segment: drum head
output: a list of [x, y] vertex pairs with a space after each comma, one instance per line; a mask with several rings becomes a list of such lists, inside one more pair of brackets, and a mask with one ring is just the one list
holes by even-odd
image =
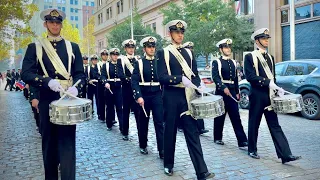
[[220, 99], [222, 99], [222, 96], [218, 95], [213, 95], [215, 96], [205, 96], [192, 100], [191, 103], [193, 104], [208, 103], [218, 101]]
[[52, 102], [51, 104], [55, 106], [62, 107], [74, 106], [81, 105], [89, 103], [91, 103], [91, 100], [83, 98], [80, 99], [82, 100], [73, 98], [68, 98], [66, 99], [62, 99], [57, 105], [57, 102], [58, 100]]
[[276, 97], [272, 100], [283, 100], [298, 99], [300, 97], [302, 97], [301, 94], [289, 94], [285, 95], [281, 97]]

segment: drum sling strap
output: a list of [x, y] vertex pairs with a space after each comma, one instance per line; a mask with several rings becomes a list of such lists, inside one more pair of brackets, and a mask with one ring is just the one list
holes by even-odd
[[43, 53], [42, 48], [44, 49], [47, 55], [54, 67], [57, 72], [58, 73], [63, 76], [66, 80], [58, 80], [63, 88], [66, 90], [67, 88], [72, 86], [73, 82], [71, 75], [71, 68], [72, 58], [74, 58], [75, 57], [72, 50], [71, 42], [66, 40], [65, 41], [68, 57], [68, 72], [66, 69], [60, 58], [52, 46], [48, 39], [44, 38], [40, 39], [39, 38], [37, 43], [36, 41], [36, 46], [37, 62], [38, 60], [44, 73], [45, 77], [49, 77], [48, 73], [44, 65], [42, 57], [43, 57]]
[[[212, 66], [213, 61], [216, 61], [217, 62], [219, 75], [222, 83], [234, 84], [234, 81], [230, 80], [224, 80], [222, 76], [222, 67], [221, 60], [219, 59], [215, 59], [217, 60], [212, 60], [211, 63], [211, 68]], [[235, 75], [237, 75], [236, 66], [237, 68], [236, 62], [237, 61], [233, 60], [232, 61], [235, 67]], [[212, 67], [211, 69], [211, 78], [213, 82], [212, 75]]]
[[132, 75], [132, 73], [134, 68], [130, 62], [127, 56], [122, 56], [121, 60], [123, 68], [124, 74], [125, 72], [125, 68], [126, 66]]
[[[272, 71], [271, 71], [267, 62], [265, 58], [264, 58], [259, 50], [254, 50], [256, 51], [252, 51], [252, 54], [254, 66], [255, 67], [256, 75], [259, 76], [258, 65], [258, 61], [260, 62], [268, 78], [269, 79], [273, 81], [274, 79], [274, 77]], [[269, 88], [269, 96], [271, 104], [264, 108], [270, 111], [272, 110], [272, 105], [275, 94], [273, 90]], [[267, 53], [271, 61], [272, 65], [271, 69], [273, 66], [273, 61], [271, 55]]]
[[[164, 56], [167, 69], [169, 75], [171, 76], [170, 63], [170, 59], [169, 52], [171, 52], [176, 58], [181, 66], [183, 71], [187, 77], [188, 78], [191, 80], [191, 77], [195, 75], [180, 52], [172, 45], [170, 45], [165, 48], [164, 49]], [[192, 88], [187, 88], [183, 87], [185, 86], [181, 83], [177, 85], [172, 85], [175, 87], [185, 88], [185, 91], [186, 95], [186, 99], [188, 103], [188, 111], [182, 112], [180, 115], [181, 118], [184, 115], [191, 115], [191, 110], [190, 112], [191, 106], [191, 100], [195, 98], [196, 94], [195, 95], [195, 90]], [[190, 50], [185, 48], [189, 55], [191, 60], [191, 68], [192, 66], [192, 62], [193, 58], [192, 54]]]

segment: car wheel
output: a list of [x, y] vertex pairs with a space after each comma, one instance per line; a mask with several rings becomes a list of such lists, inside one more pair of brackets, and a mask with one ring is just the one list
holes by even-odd
[[241, 89], [240, 92], [240, 101], [239, 103], [241, 108], [244, 109], [249, 109], [250, 104], [249, 103], [249, 90], [247, 89]]
[[301, 113], [305, 118], [313, 120], [320, 120], [320, 98], [315, 94], [310, 93], [303, 95], [303, 100], [304, 106]]

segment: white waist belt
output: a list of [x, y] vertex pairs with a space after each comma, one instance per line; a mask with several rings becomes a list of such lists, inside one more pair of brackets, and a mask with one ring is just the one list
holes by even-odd
[[223, 83], [234, 84], [234, 81], [228, 80], [221, 80]]
[[146, 86], [160, 86], [160, 83], [158, 82], [139, 82], [139, 85]]
[[118, 82], [116, 81], [121, 81], [121, 79], [119, 78], [116, 78], [112, 79], [107, 79], [107, 81]]

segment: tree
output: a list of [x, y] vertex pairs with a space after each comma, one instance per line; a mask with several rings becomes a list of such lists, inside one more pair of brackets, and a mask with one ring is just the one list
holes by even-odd
[[[1, 2], [0, 7], [1, 14], [0, 15], [0, 36], [3, 38], [0, 42], [0, 60], [8, 59], [10, 55], [10, 51], [13, 47], [13, 43], [15, 43], [15, 49], [19, 47], [24, 48], [27, 44], [31, 42], [30, 39], [35, 36], [34, 34], [28, 26], [25, 26], [32, 17], [35, 12], [38, 11], [38, 7], [34, 4], [28, 4], [28, 0], [6, 0], [5, 2]], [[17, 34], [22, 35], [18, 37], [13, 37]]]
[[[62, 25], [61, 36], [65, 39], [75, 43], [79, 44], [80, 40], [80, 35], [79, 30], [70, 23], [68, 19], [64, 19], [66, 20], [63, 20]], [[42, 37], [47, 37], [47, 31], [42, 33]]]
[[249, 23], [246, 19], [237, 17], [235, 12], [231, 5], [226, 3], [221, 2], [221, 0], [208, 0], [204, 1], [200, 0], [183, 0], [183, 4], [179, 5], [171, 3], [168, 8], [160, 10], [164, 13], [164, 19], [163, 24], [175, 19], [180, 19], [186, 21], [188, 25], [185, 35], [185, 40], [194, 42], [196, 55], [204, 55], [206, 58], [206, 62], [208, 65], [208, 58], [211, 53], [215, 55], [215, 54], [219, 53], [216, 43], [225, 38], [231, 38], [233, 41], [233, 51], [241, 51], [249, 49], [252, 45], [250, 38], [250, 36], [253, 31], [253, 24]]
[[[149, 28], [145, 27], [144, 26], [142, 22], [141, 16], [136, 13], [135, 14], [133, 20], [133, 29], [134, 39], [137, 43], [137, 47], [136, 54], [138, 54], [142, 55], [143, 53], [143, 49], [139, 44], [142, 39], [147, 36], [153, 36], [158, 39], [157, 40], [157, 44], [156, 48], [158, 49], [162, 48], [163, 40], [160, 35], [159, 35], [154, 32]], [[122, 54], [125, 54], [124, 48], [122, 46], [122, 42], [127, 39], [131, 38], [130, 18], [128, 18], [122, 23], [118, 25], [107, 35], [106, 35], [108, 40], [109, 48], [113, 48], [116, 47], [120, 49]]]
[[[95, 36], [93, 34], [95, 26], [95, 21], [94, 16], [91, 16], [89, 20], [89, 23], [83, 29], [83, 38], [80, 43], [80, 49], [83, 54], [88, 54], [88, 57], [96, 52], [95, 45]], [[88, 43], [89, 45], [89, 55], [88, 52]]]

